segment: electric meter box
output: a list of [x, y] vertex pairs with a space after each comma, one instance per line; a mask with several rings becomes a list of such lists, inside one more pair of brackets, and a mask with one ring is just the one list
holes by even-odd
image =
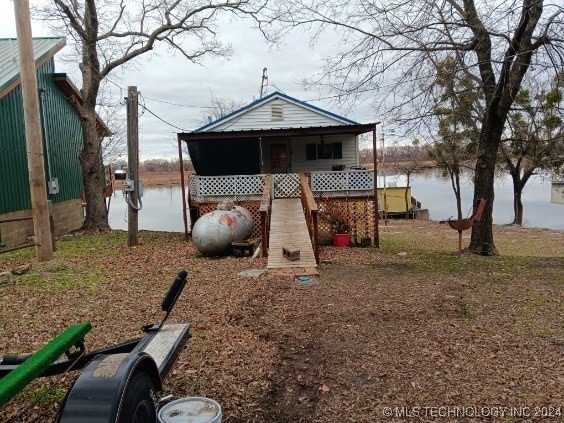
[[59, 187], [58, 178], [51, 178], [48, 182], [48, 193], [51, 194], [58, 194], [59, 192]]
[[134, 181], [130, 179], [128, 179], [123, 182], [122, 189], [123, 192], [133, 192], [134, 190]]

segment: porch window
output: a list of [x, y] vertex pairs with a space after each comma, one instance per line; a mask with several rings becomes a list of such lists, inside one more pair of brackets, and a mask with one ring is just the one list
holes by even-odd
[[342, 142], [336, 143], [310, 144], [306, 144], [306, 160], [327, 159], [342, 159]]

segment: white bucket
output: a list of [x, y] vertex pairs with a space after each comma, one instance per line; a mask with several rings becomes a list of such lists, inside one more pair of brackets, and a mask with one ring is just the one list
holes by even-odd
[[167, 404], [160, 409], [158, 413], [158, 423], [221, 423], [222, 417], [221, 407], [216, 401], [202, 397], [188, 397], [175, 400]]

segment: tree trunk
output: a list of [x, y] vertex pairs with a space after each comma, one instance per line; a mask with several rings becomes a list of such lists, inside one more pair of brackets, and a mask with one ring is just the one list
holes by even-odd
[[459, 171], [458, 167], [454, 173], [454, 179], [455, 177], [454, 183], [456, 187], [455, 190], [455, 194], [457, 206], [457, 212], [458, 220], [460, 220], [463, 218], [462, 209], [462, 203], [460, 185], [460, 169]]
[[107, 211], [103, 191], [105, 183], [101, 150], [101, 142], [97, 130], [96, 102], [100, 86], [100, 82], [103, 78], [100, 72], [100, 64], [97, 49], [98, 19], [95, 0], [87, 0], [84, 4], [84, 15], [85, 29], [82, 42], [82, 62], [80, 66], [82, 75], [82, 86], [81, 91], [83, 103], [80, 108], [80, 112], [82, 120], [83, 146], [80, 156], [83, 172], [83, 179], [86, 201], [86, 216], [83, 229], [101, 231], [109, 230]]
[[520, 227], [523, 223], [523, 215], [522, 192], [522, 188], [520, 187], [515, 189], [514, 196], [514, 219], [513, 224], [520, 225]]
[[457, 213], [457, 219], [460, 220], [462, 219], [462, 204], [460, 186], [460, 171], [458, 167], [450, 166], [446, 166], [449, 173], [451, 181], [451, 186], [452, 186], [456, 201]]
[[96, 127], [96, 115], [95, 111], [87, 111], [82, 126], [83, 130], [84, 144], [80, 155], [80, 159], [82, 167], [86, 205], [86, 215], [83, 229], [88, 230], [105, 231], [110, 229], [108, 222], [107, 211], [103, 192], [104, 188], [104, 184], [103, 165], [101, 159], [101, 148]]
[[407, 174], [407, 181], [406, 188], [404, 193], [404, 197], [406, 210], [405, 218], [408, 219], [410, 214], [411, 204], [410, 198], [408, 198], [408, 193], [410, 186], [410, 173], [412, 173], [408, 171]]
[[523, 223], [523, 213], [524, 209], [522, 201], [522, 194], [525, 187], [528, 181], [534, 172], [534, 168], [532, 168], [523, 172], [522, 177], [520, 172], [519, 167], [516, 167], [512, 173], [513, 184], [514, 190], [514, 217], [513, 224], [522, 225]]
[[497, 124], [503, 120], [493, 118], [487, 120], [481, 130], [478, 150], [479, 152], [476, 164], [475, 173], [474, 195], [473, 204], [479, 199], [483, 198], [487, 201], [480, 221], [475, 221], [472, 227], [471, 241], [468, 249], [473, 252], [480, 253], [484, 244], [488, 244], [490, 249], [493, 254], [499, 254], [494, 243], [493, 230], [494, 179], [497, 153], [501, 139], [502, 129], [503, 125]]

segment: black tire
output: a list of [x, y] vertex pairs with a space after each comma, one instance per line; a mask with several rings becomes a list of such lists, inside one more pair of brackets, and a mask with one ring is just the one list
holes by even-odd
[[147, 373], [140, 371], [133, 375], [132, 379], [126, 388], [126, 391], [118, 419], [118, 423], [153, 423], [157, 421], [157, 414], [155, 400], [155, 385]]

